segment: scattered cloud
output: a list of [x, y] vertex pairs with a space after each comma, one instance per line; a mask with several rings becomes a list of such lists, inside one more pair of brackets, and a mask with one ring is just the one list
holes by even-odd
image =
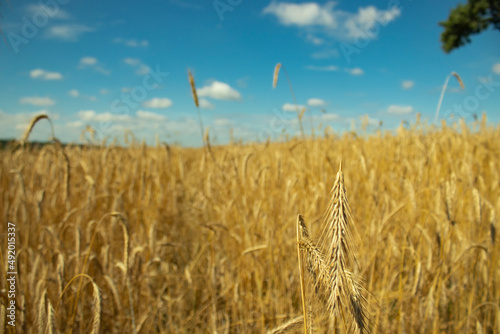
[[310, 42], [312, 44], [317, 45], [321, 45], [325, 43], [326, 42], [322, 39], [317, 37], [310, 33], [309, 32], [306, 36], [306, 41]]
[[100, 88], [99, 93], [102, 95], [106, 95], [110, 93], [111, 92], [107, 89], [103, 89], [105, 88], [101, 89]]
[[282, 106], [282, 110], [284, 111], [291, 112], [297, 112], [297, 107], [299, 111], [300, 111], [305, 108], [307, 108], [303, 105], [297, 105], [290, 103], [286, 103]]
[[75, 98], [78, 97], [79, 97], [80, 94], [78, 90], [74, 89], [73, 89], [69, 91], [68, 94], [69, 95]]
[[24, 97], [19, 100], [20, 105], [21, 104], [30, 104], [34, 106], [50, 106], [55, 105], [55, 101], [51, 99], [48, 97]]
[[95, 122], [105, 122], [103, 121], [112, 122], [119, 122], [130, 121], [132, 118], [128, 115], [115, 114], [109, 112], [101, 113], [97, 113], [93, 110], [82, 110], [77, 113], [78, 118], [83, 121], [90, 122], [94, 121]]
[[145, 107], [152, 108], [167, 108], [171, 106], [172, 106], [172, 102], [170, 99], [166, 98], [153, 98], [153, 99], [146, 101], [145, 101], [141, 104]]
[[136, 68], [135, 73], [140, 76], [144, 76], [150, 72], [150, 67], [144, 64], [143, 64], [141, 60], [136, 58], [124, 58], [124, 63], [130, 66]]
[[349, 74], [357, 76], [365, 74], [364, 73], [364, 71], [360, 68], [354, 68], [350, 69], [345, 69]]
[[[376, 38], [374, 26], [379, 25], [386, 25], [394, 20], [401, 15], [401, 11], [395, 4], [386, 10], [380, 10], [373, 6], [359, 7], [357, 12], [349, 12], [340, 10], [335, 8], [337, 3], [333, 1], [329, 1], [324, 4], [320, 4], [313, 2], [306, 2], [298, 4], [294, 3], [280, 2], [272, 1], [268, 6], [263, 9], [263, 14], [274, 15], [283, 26], [293, 26], [310, 29], [315, 28], [316, 33], [320, 29], [327, 36], [333, 37], [339, 40], [347, 40], [360, 37], [369, 38]], [[324, 40], [316, 35], [312, 36], [307, 34], [305, 39], [311, 42]]]
[[326, 105], [326, 102], [324, 100], [317, 98], [311, 98], [307, 100], [307, 105], [313, 107], [321, 107]]
[[316, 3], [310, 2], [300, 4], [288, 3], [281, 3], [272, 1], [263, 11], [263, 14], [271, 14], [276, 16], [280, 23], [286, 26], [296, 25], [297, 26], [324, 26], [334, 28], [337, 26], [336, 16], [333, 10], [335, 3], [333, 2], [329, 2], [323, 6]]
[[338, 71], [339, 69], [338, 67], [333, 65], [325, 66], [319, 66], [310, 65], [306, 66], [306, 69], [316, 71]]
[[203, 98], [199, 100], [199, 105], [201, 108], [208, 109], [214, 109], [215, 107], [211, 102]]
[[132, 66], [136, 66], [140, 64], [141, 64], [141, 60], [137, 58], [125, 58], [124, 61], [125, 64]]
[[86, 66], [93, 65], [97, 64], [97, 59], [94, 57], [88, 57], [88, 56], [80, 59], [80, 66]]
[[126, 40], [126, 39], [119, 38], [115, 38], [114, 40], [113, 38], [113, 42], [117, 44], [121, 44], [130, 47], [147, 47], [149, 46], [149, 42], [146, 40], [141, 40], [141, 41], [133, 39]]
[[322, 120], [327, 121], [333, 120], [337, 120], [341, 117], [337, 114], [324, 114], [320, 116]]
[[363, 37], [375, 38], [376, 36], [372, 30], [376, 24], [386, 25], [401, 15], [400, 9], [394, 7], [389, 10], [378, 10], [375, 6], [360, 7], [357, 14], [347, 15], [347, 19], [344, 23], [348, 37], [352, 38]]
[[388, 113], [393, 114], [408, 114], [413, 112], [414, 110], [412, 106], [406, 106], [394, 105], [390, 105], [387, 110]]
[[45, 30], [45, 38], [50, 39], [55, 39], [63, 41], [68, 41], [73, 42], [78, 40], [80, 36], [86, 33], [96, 31], [94, 29], [82, 24], [65, 24], [61, 25], [55, 25], [51, 26]]
[[203, 97], [209, 97], [214, 99], [223, 100], [241, 100], [241, 94], [237, 91], [229, 86], [228, 84], [218, 81], [214, 81], [209, 85], [201, 88], [197, 90], [198, 96]]
[[404, 90], [408, 90], [412, 88], [413, 88], [414, 84], [414, 81], [408, 80], [406, 80], [402, 82], [402, 87]]
[[35, 79], [48, 80], [62, 80], [63, 76], [60, 73], [56, 72], [52, 72], [46, 71], [42, 69], [35, 69], [30, 72], [30, 77]]
[[500, 62], [495, 64], [494, 65], [492, 69], [493, 72], [500, 75]]
[[220, 118], [216, 119], [214, 123], [216, 124], [214, 125], [223, 126], [227, 126], [232, 124], [232, 121], [226, 118]]
[[99, 64], [98, 60], [94, 57], [87, 56], [82, 58], [81, 57], [78, 68], [82, 69], [83, 68], [92, 68], [94, 71], [107, 75], [111, 74], [111, 71], [104, 68], [104, 67]]
[[82, 121], [78, 120], [79, 121], [71, 121], [66, 123], [65, 126], [71, 128], [79, 129], [84, 127], [85, 125], [86, 124]]
[[137, 118], [146, 120], [159, 121], [166, 121], [167, 119], [167, 117], [166, 116], [155, 113], [148, 111], [138, 110], [136, 113]]

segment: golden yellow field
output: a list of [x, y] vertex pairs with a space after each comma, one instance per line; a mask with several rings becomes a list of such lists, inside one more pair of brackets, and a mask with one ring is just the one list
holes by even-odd
[[[1, 315], [4, 319], [9, 301], [7, 279], [7, 223], [16, 224], [16, 327], [4, 323], [1, 332], [91, 333], [277, 333], [280, 326], [288, 333], [302, 333], [302, 307], [297, 256], [296, 217], [300, 212], [314, 236], [329, 199], [341, 159], [346, 191], [359, 238], [355, 238], [359, 266], [353, 270], [364, 278], [370, 304], [380, 303], [373, 317], [380, 322], [374, 333], [500, 333], [500, 277], [498, 227], [497, 216], [500, 210], [500, 129], [487, 126], [485, 120], [472, 126], [425, 128], [418, 124], [408, 129], [362, 136], [351, 133], [340, 136], [264, 144], [232, 145], [195, 149], [167, 146], [149, 147], [135, 143], [128, 146], [62, 146], [56, 142], [41, 147], [12, 145], [0, 151], [1, 281]], [[342, 319], [329, 319], [321, 296], [311, 299], [317, 333], [346, 333]]]

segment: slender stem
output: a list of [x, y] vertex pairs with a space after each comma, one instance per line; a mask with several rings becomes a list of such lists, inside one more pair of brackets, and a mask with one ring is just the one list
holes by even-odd
[[297, 114], [300, 128], [303, 139], [305, 139], [305, 136], [302, 121], [300, 118], [300, 112], [293, 89], [290, 79], [284, 66], [282, 66], [284, 72], [288, 82], [292, 96], [296, 109]]
[[307, 334], [307, 316], [305, 300], [305, 296], [304, 275], [304, 271], [302, 265], [301, 257], [300, 244], [299, 245], [300, 239], [300, 226], [299, 228], [301, 216], [299, 214], [297, 217], [297, 223], [296, 227], [297, 231], [297, 245], [298, 259], [300, 275], [301, 295], [303, 309], [304, 321], [304, 334]]
[[200, 129], [201, 133], [202, 143], [205, 144], [204, 135], [204, 129], [201, 116], [200, 109], [197, 105], [197, 110], [198, 114]]
[[437, 123], [438, 122], [438, 118], [440, 110], [440, 109], [444, 95], [445, 91], [446, 91], [447, 85], [449, 81], [451, 74], [447, 76], [441, 92], [441, 94], [438, 103], [435, 118], [435, 123]]

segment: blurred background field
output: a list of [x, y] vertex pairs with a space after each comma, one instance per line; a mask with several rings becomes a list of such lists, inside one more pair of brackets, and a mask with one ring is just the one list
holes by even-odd
[[[500, 129], [488, 125], [485, 118], [472, 124], [459, 123], [451, 126], [430, 127], [417, 123], [394, 131], [361, 135], [354, 132], [257, 144], [237, 144], [190, 149], [161, 144], [150, 146], [131, 141], [127, 146], [105, 145], [61, 145], [56, 141], [40, 146], [10, 142], [0, 153], [0, 197], [2, 273], [0, 277], [2, 300], [6, 300], [6, 222], [16, 222], [18, 255], [17, 332], [186, 333], [264, 333], [302, 315], [295, 231], [296, 214], [302, 214], [314, 234], [325, 209], [338, 167], [342, 159], [347, 194], [358, 233], [358, 272], [364, 279], [367, 288], [382, 306], [376, 316], [380, 323], [378, 333], [500, 333], [500, 276], [497, 214], [500, 209]], [[316, 324], [317, 332], [333, 333], [333, 324], [327, 319]], [[301, 332], [301, 323], [287, 332]], [[323, 307], [320, 298], [316, 305], [319, 313]], [[337, 323], [337, 332], [344, 332], [342, 325]]]

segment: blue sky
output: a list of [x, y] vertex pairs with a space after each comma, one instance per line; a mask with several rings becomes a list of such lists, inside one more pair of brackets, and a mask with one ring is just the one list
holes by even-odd
[[[395, 129], [403, 120], [414, 122], [417, 111], [432, 124], [444, 80], [454, 70], [466, 83], [463, 91], [452, 76], [441, 107], [440, 118], [450, 121], [454, 115], [472, 121], [472, 115], [486, 112], [491, 123], [500, 122], [500, 32], [491, 30], [472, 37], [472, 43], [447, 55], [442, 51], [439, 39], [442, 28], [438, 25], [460, 1], [392, 1], [321, 2], [254, 0], [216, 0], [78, 1], [74, 0], [0, 1], [1, 25], [4, 37], [0, 45], [0, 138], [19, 138], [32, 117], [39, 113], [47, 113], [53, 120], [56, 137], [65, 142], [80, 142], [82, 132], [89, 124], [102, 137], [123, 139], [126, 129], [153, 145], [157, 134], [161, 141], [199, 147], [201, 143], [197, 112], [193, 102], [187, 76], [188, 68], [194, 73], [204, 126], [209, 127], [212, 140], [223, 145], [231, 137], [247, 141], [272, 139], [277, 141], [283, 134], [298, 135], [299, 128], [291, 94], [283, 68], [288, 72], [299, 106], [308, 108], [303, 120], [306, 132], [324, 133], [326, 125], [338, 132], [361, 128], [364, 119], [372, 128]], [[32, 139], [45, 140], [50, 136], [49, 126], [42, 121], [32, 135]], [[278, 62], [283, 64], [277, 87], [272, 89], [273, 69]]]

